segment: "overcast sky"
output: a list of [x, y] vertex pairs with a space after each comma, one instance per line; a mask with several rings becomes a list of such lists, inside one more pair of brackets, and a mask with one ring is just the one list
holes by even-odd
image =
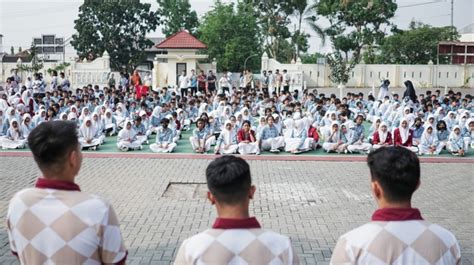
[[[15, 51], [20, 46], [24, 48], [29, 47], [33, 37], [39, 37], [43, 34], [55, 34], [59, 37], [69, 38], [74, 32], [74, 21], [77, 17], [79, 7], [83, 1], [77, 0], [0, 0], [0, 32], [3, 36], [3, 50], [9, 52], [11, 46], [15, 46]], [[397, 0], [399, 7], [393, 20], [398, 27], [403, 29], [407, 27], [411, 20], [419, 21], [436, 26], [445, 26], [450, 25], [451, 13], [450, 5], [451, 0]], [[474, 22], [474, 0], [454, 0], [454, 24], [458, 30]], [[213, 7], [214, 0], [190, 0], [192, 6], [196, 11], [200, 17]], [[323, 52], [327, 51], [329, 47], [322, 47], [318, 38], [306, 26], [306, 31], [311, 35], [310, 44], [310, 52], [318, 51]], [[155, 0], [140, 0], [143, 2], [152, 3], [152, 10], [156, 10], [157, 5]], [[154, 37], [161, 36], [161, 29], [156, 30], [148, 35]], [[327, 22], [322, 18], [319, 22], [321, 26], [327, 26]]]

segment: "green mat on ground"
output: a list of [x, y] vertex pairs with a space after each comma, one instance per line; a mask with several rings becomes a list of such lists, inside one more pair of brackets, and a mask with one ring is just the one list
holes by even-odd
[[[191, 130], [182, 132], [182, 137], [178, 142], [174, 153], [186, 153], [193, 154], [194, 152], [189, 141], [189, 137], [192, 135], [192, 131], [194, 128], [194, 124]], [[84, 150], [84, 152], [94, 152], [123, 153], [116, 147], [117, 140], [117, 136], [113, 136], [111, 137], [107, 137], [103, 145], [102, 145], [95, 151]], [[321, 148], [318, 149], [302, 153], [301, 154], [307, 155], [332, 155], [339, 156], [343, 154], [331, 153], [327, 153]], [[143, 150], [129, 151], [135, 153], [154, 153], [150, 150], [149, 145], [143, 145]], [[262, 152], [262, 154], [267, 155], [289, 155], [291, 154], [286, 152], [274, 153], [266, 152]], [[447, 150], [443, 150], [439, 156], [444, 157], [453, 157]], [[368, 131], [371, 125], [370, 123], [366, 122], [364, 124], [366, 135], [368, 135]], [[469, 149], [465, 156], [474, 156], [474, 149]], [[156, 135], [152, 135], [149, 140], [150, 144], [156, 142]], [[0, 152], [5, 151], [29, 151], [29, 148], [18, 150], [0, 150]], [[208, 153], [212, 153], [213, 149], [213, 146]], [[365, 155], [364, 153], [359, 155]]]

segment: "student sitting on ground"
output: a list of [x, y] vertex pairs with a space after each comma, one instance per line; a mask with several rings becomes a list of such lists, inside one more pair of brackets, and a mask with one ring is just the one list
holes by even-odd
[[7, 130], [5, 136], [0, 137], [0, 147], [3, 149], [20, 149], [25, 148], [25, 143], [26, 145], [27, 140], [24, 136], [23, 132], [16, 118], [12, 118], [10, 121], [10, 126]]
[[400, 146], [408, 149], [413, 152], [418, 152], [418, 148], [413, 146], [413, 130], [409, 128], [408, 121], [406, 118], [402, 118], [400, 122], [400, 126], [394, 131], [394, 145], [396, 146]]
[[456, 156], [464, 156], [467, 151], [467, 146], [464, 141], [463, 136], [462, 138], [460, 127], [457, 125], [455, 125], [448, 139], [447, 146], [447, 150], [452, 154]]
[[379, 148], [393, 145], [392, 137], [391, 132], [388, 131], [387, 125], [385, 122], [381, 122], [379, 128], [376, 132], [375, 131], [372, 139], [373, 147], [374, 150], [379, 149]]
[[217, 140], [215, 148], [215, 154], [232, 154], [236, 153], [238, 148], [237, 139], [237, 132], [232, 123], [230, 120], [229, 120], [224, 123], [224, 128], [221, 132]]
[[260, 154], [259, 146], [256, 137], [255, 131], [251, 129], [251, 125], [249, 120], [245, 120], [242, 125], [242, 129], [239, 130], [237, 136], [239, 149], [239, 153], [243, 155], [252, 154]]
[[434, 264], [452, 265], [461, 263], [461, 255], [459, 245], [454, 235], [443, 227], [424, 221], [419, 210], [412, 207], [412, 195], [420, 187], [420, 164], [417, 155], [403, 147], [386, 147], [377, 150], [368, 155], [367, 161], [371, 177], [371, 190], [379, 208], [372, 214], [372, 221], [345, 234], [340, 237], [332, 254], [331, 261], [332, 265], [347, 264]]
[[283, 149], [285, 145], [285, 141], [284, 137], [280, 135], [278, 128], [274, 125], [274, 119], [271, 115], [266, 118], [267, 123], [263, 128], [261, 132], [260, 139], [260, 149], [263, 151], [269, 151], [273, 153], [277, 153], [280, 152], [280, 149]]
[[142, 146], [138, 140], [137, 141], [136, 133], [132, 127], [132, 122], [128, 119], [127, 118], [124, 122], [124, 128], [120, 130], [118, 134], [117, 141], [117, 146], [120, 150], [125, 152], [131, 150], [142, 150]]
[[349, 152], [365, 152], [369, 153], [372, 149], [372, 145], [369, 143], [364, 142], [365, 138], [365, 134], [364, 133], [365, 129], [363, 125], [362, 124], [365, 118], [361, 115], [357, 115], [355, 122], [356, 123], [354, 128], [350, 128], [354, 131], [353, 137], [350, 141], [350, 142], [347, 148]]
[[172, 129], [168, 127], [169, 125], [169, 121], [166, 117], [161, 120], [161, 126], [157, 131], [156, 139], [156, 143], [150, 145], [151, 152], [152, 151], [158, 153], [169, 153], [173, 152], [177, 145], [177, 144], [173, 142], [174, 134]]
[[285, 152], [291, 152], [292, 154], [296, 154], [304, 152], [311, 150], [312, 142], [312, 138], [307, 137], [308, 133], [305, 127], [303, 119], [297, 119], [294, 124], [294, 127], [291, 131], [289, 135], [285, 139]]
[[421, 155], [425, 154], [434, 155], [438, 155], [441, 151], [443, 147], [443, 145], [439, 142], [437, 137], [436, 132], [433, 131], [433, 129], [432, 125], [427, 125], [427, 127], [425, 127], [425, 131], [424, 131], [420, 140], [419, 150], [419, 154]]
[[94, 150], [95, 152], [101, 143], [101, 139], [97, 129], [93, 126], [91, 117], [90, 116], [86, 116], [82, 125], [80, 126], [79, 131], [79, 142], [80, 144], [82, 149]]
[[194, 135], [189, 138], [191, 145], [193, 149], [196, 153], [204, 153], [209, 151], [211, 147], [212, 139], [213, 135], [212, 135], [206, 130], [205, 125], [205, 121], [201, 118], [197, 120], [197, 127], [193, 130], [193, 134]]
[[289, 238], [266, 229], [262, 229], [256, 218], [249, 215], [249, 205], [254, 196], [256, 188], [252, 185], [250, 167], [244, 159], [231, 156], [223, 156], [210, 163], [206, 170], [206, 177], [209, 190], [207, 196], [210, 203], [216, 207], [218, 216], [214, 223], [212, 228], [185, 240], [179, 249], [175, 261], [175, 265], [198, 264], [294, 264], [299, 264], [298, 259], [294, 252]]

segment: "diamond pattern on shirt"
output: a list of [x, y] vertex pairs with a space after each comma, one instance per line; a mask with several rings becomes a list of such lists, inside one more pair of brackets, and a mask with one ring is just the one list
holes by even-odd
[[67, 264], [71, 263], [86, 264], [116, 263], [122, 260], [127, 253], [123, 243], [117, 218], [111, 206], [97, 196], [90, 195], [77, 191], [69, 191], [49, 189], [31, 188], [19, 192], [12, 198], [7, 216], [8, 233], [12, 251], [16, 251], [22, 264]]

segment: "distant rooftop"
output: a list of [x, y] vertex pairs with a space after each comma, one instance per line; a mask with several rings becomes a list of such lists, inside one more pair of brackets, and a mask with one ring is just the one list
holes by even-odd
[[184, 30], [181, 31], [176, 33], [167, 38], [154, 47], [158, 49], [207, 49], [207, 46], [189, 33], [189, 32], [188, 32]]

